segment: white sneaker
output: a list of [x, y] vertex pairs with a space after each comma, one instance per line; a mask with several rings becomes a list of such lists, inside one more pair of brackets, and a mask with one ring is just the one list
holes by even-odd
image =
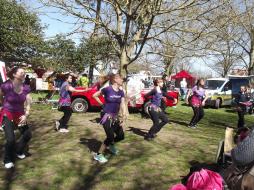
[[58, 131], [61, 133], [68, 133], [70, 131], [68, 129], [62, 128]]
[[5, 131], [2, 129], [4, 128], [0, 126], [0, 132], [1, 132]]
[[56, 121], [55, 122], [55, 127], [56, 131], [58, 131], [60, 126], [60, 122], [58, 120]]
[[17, 157], [20, 159], [22, 159], [26, 158], [25, 154], [18, 155], [17, 153]]
[[8, 162], [10, 163], [5, 163], [4, 166], [7, 170], [8, 169], [15, 167], [14, 166], [13, 162]]

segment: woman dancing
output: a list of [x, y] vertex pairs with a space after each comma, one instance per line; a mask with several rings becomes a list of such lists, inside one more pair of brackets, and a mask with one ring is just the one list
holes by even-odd
[[[30, 86], [23, 84], [25, 77], [25, 73], [24, 69], [18, 67], [14, 67], [11, 71], [9, 76], [10, 80], [8, 80], [1, 85], [0, 90], [0, 100], [3, 107], [0, 114], [0, 120], [2, 124], [4, 130], [6, 142], [5, 146], [4, 163], [5, 168], [9, 169], [14, 167], [14, 161], [16, 156], [21, 159], [24, 159], [26, 156], [24, 152], [26, 147], [32, 136], [31, 131], [27, 124], [27, 119], [29, 115], [30, 111], [31, 98], [29, 92], [30, 94]], [[15, 129], [19, 129], [21, 136], [17, 143], [14, 132]]]
[[[204, 90], [205, 81], [203, 78], [199, 78], [195, 86], [192, 89], [192, 95], [190, 99], [190, 103], [193, 110], [194, 114], [192, 118], [188, 127], [195, 129], [196, 128], [198, 123], [204, 116], [204, 111], [203, 106], [205, 106], [205, 103], [208, 97], [205, 88]], [[187, 99], [189, 99], [188, 97]]]
[[[102, 106], [103, 106], [103, 110], [101, 114], [101, 121], [100, 123], [102, 124], [106, 134], [106, 138], [104, 142], [101, 146], [98, 152], [94, 155], [94, 159], [101, 163], [104, 163], [108, 161], [106, 157], [104, 155], [105, 150], [108, 149], [111, 153], [115, 155], [119, 152], [114, 145], [115, 145], [115, 143], [120, 141], [124, 139], [124, 132], [118, 117], [120, 106], [120, 105], [124, 103], [124, 92], [121, 88], [123, 81], [123, 80], [119, 74], [115, 74], [111, 76], [110, 77], [110, 81], [111, 85], [102, 89], [94, 94], [93, 96], [98, 103]], [[105, 103], [104, 106], [99, 97], [104, 94]]]
[[[165, 97], [169, 99], [174, 100], [174, 104], [176, 104], [178, 100], [170, 96], [165, 92], [164, 93], [161, 89], [163, 86], [163, 80], [161, 79], [156, 79], [154, 82], [154, 89], [145, 95], [145, 99], [150, 98], [148, 97], [152, 96], [151, 101], [151, 103], [148, 109], [150, 115], [153, 122], [153, 126], [150, 129], [148, 133], [145, 137], [145, 140], [149, 140], [147, 141], [154, 139], [155, 135], [161, 130], [161, 128], [169, 122], [167, 115], [165, 113], [161, 108], [162, 98]], [[161, 120], [161, 122], [158, 121]]]
[[71, 101], [71, 92], [84, 92], [88, 90], [86, 89], [82, 90], [78, 90], [72, 87], [71, 85], [72, 81], [72, 77], [70, 74], [66, 74], [65, 77], [65, 81], [62, 85], [60, 89], [59, 109], [59, 111], [65, 112], [62, 118], [55, 123], [56, 130], [62, 133], [68, 133], [69, 131], [67, 128], [67, 124], [69, 121], [72, 114]]

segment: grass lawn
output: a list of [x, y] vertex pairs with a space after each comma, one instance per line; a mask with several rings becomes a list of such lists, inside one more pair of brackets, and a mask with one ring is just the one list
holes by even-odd
[[[65, 134], [61, 134], [54, 131], [54, 120], [60, 118], [62, 113], [51, 109], [50, 105], [38, 105], [34, 104], [32, 107], [32, 113], [29, 119], [33, 132], [33, 137], [30, 144], [30, 150], [31, 156], [24, 160], [17, 160], [14, 170], [8, 171], [1, 167], [0, 170], [0, 189], [7, 190], [83, 190], [87, 189], [104, 190], [166, 190], [173, 184], [180, 182], [180, 176], [186, 175], [189, 172], [190, 162], [194, 160], [203, 163], [214, 162], [218, 141], [224, 137], [224, 130], [226, 126], [236, 126], [237, 120], [237, 114], [233, 112], [228, 108], [223, 108], [219, 110], [211, 109], [205, 109], [205, 117], [199, 125], [197, 129], [190, 129], [186, 127], [192, 116], [192, 109], [178, 104], [177, 108], [170, 108], [168, 111], [171, 123], [165, 126], [154, 141], [150, 142], [144, 141], [142, 136], [150, 127], [152, 123], [149, 119], [142, 118], [139, 113], [135, 113], [130, 115], [126, 132], [126, 137], [124, 141], [120, 142], [117, 146], [120, 151], [120, 155], [110, 157], [107, 164], [101, 165], [92, 160], [91, 151], [96, 151], [105, 137], [103, 128], [94, 121], [99, 117], [99, 112], [91, 112], [83, 114], [73, 114], [69, 128], [71, 133]], [[4, 135], [0, 132], [0, 140], [1, 160], [3, 156], [3, 151]], [[247, 125], [252, 126], [253, 116], [248, 115], [246, 118]]]

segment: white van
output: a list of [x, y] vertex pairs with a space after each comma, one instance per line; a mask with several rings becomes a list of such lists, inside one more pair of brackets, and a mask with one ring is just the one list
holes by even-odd
[[206, 85], [205, 85], [208, 92], [208, 95], [209, 97], [206, 102], [206, 105], [214, 107], [218, 109], [219, 108], [222, 106], [229, 105], [231, 105], [232, 101], [232, 82], [227, 78], [210, 78], [206, 80]]

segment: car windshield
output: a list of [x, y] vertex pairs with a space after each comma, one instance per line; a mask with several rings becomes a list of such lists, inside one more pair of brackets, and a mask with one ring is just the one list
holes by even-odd
[[220, 88], [223, 84], [225, 81], [221, 80], [207, 80], [206, 83], [206, 88], [211, 90], [215, 90]]

